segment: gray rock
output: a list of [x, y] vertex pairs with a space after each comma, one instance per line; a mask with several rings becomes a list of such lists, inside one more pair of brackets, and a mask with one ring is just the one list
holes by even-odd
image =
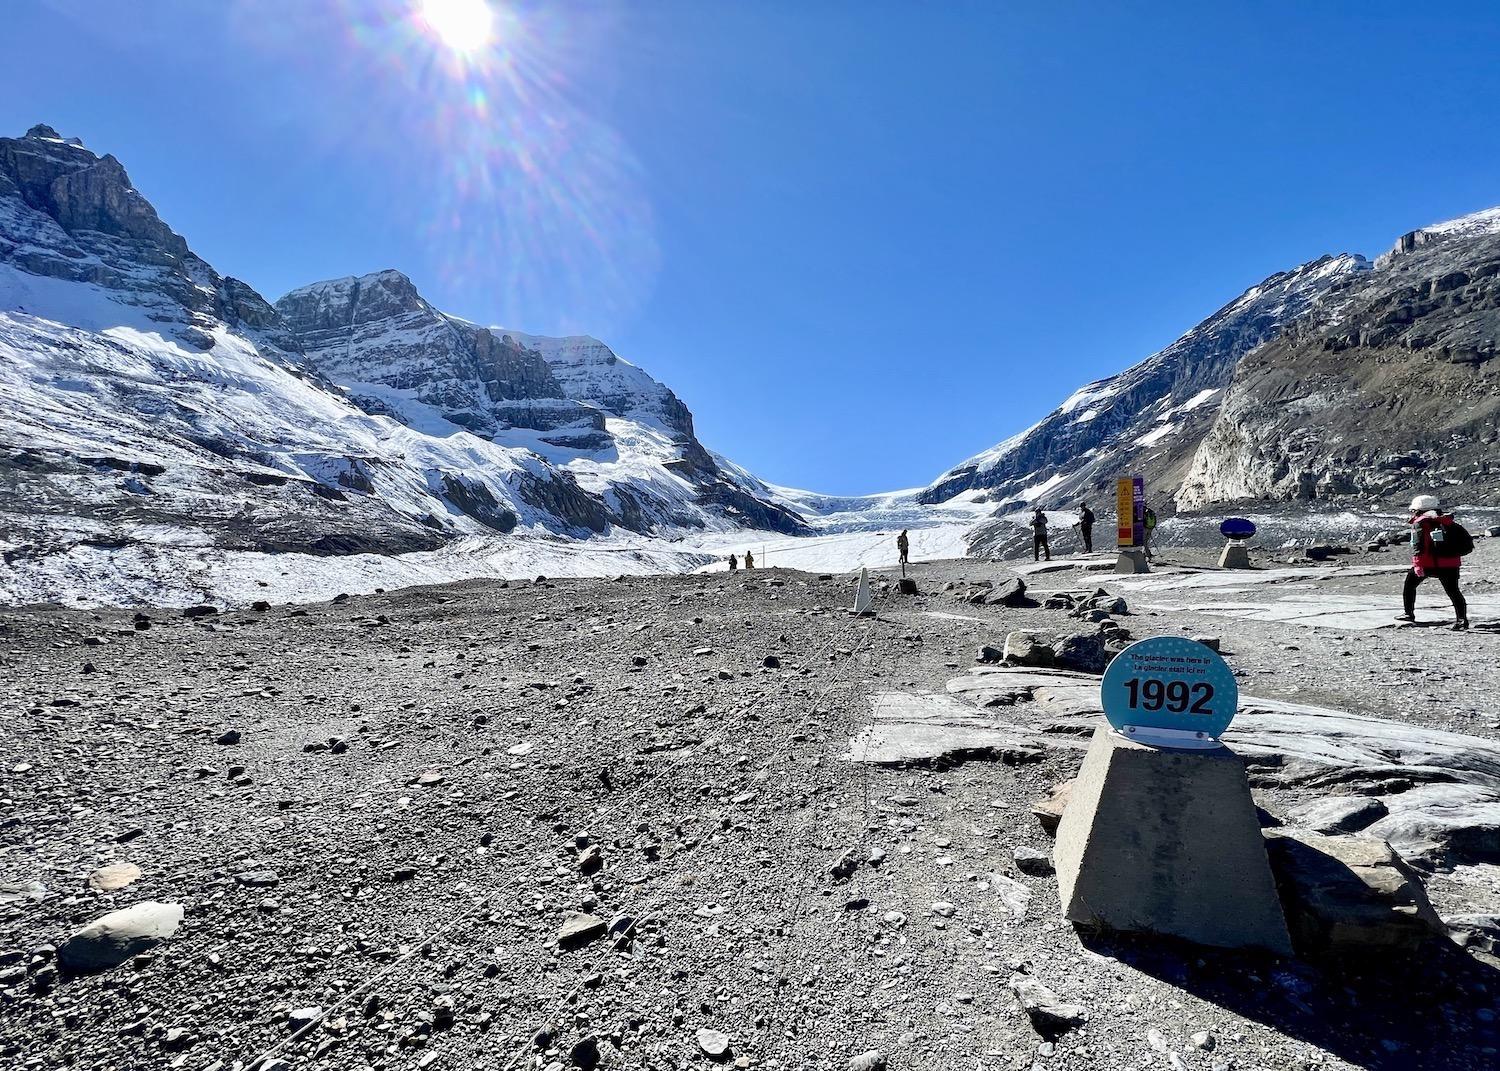
[[182, 921], [185, 909], [179, 904], [148, 901], [103, 915], [69, 937], [59, 950], [59, 960], [67, 970], [81, 973], [108, 969], [118, 965], [172, 937]]
[[711, 1057], [722, 1057], [728, 1052], [730, 1044], [730, 1036], [720, 1031], [707, 1028], [699, 1028], [695, 1034], [695, 1039], [700, 1051]]
[[1028, 846], [1018, 846], [1013, 849], [1013, 858], [1018, 869], [1023, 873], [1034, 876], [1045, 876], [1054, 873], [1054, 868], [1050, 854]]
[[1004, 661], [1010, 665], [1048, 667], [1054, 664], [1056, 656], [1052, 643], [1056, 641], [1054, 634], [1030, 630], [1017, 630], [1009, 633], [1006, 638], [1003, 655]]
[[559, 947], [565, 950], [572, 950], [586, 946], [606, 934], [607, 924], [601, 919], [588, 913], [570, 912], [559, 929], [556, 936]]
[[976, 662], [983, 664], [994, 664], [999, 662], [1003, 659], [1004, 655], [1003, 651], [987, 644], [980, 646], [976, 655]]
[[216, 743], [223, 745], [235, 745], [240, 743], [242, 737], [240, 731], [233, 729], [224, 731], [220, 736], [216, 738]]
[[1113, 655], [1106, 647], [1103, 637], [1096, 633], [1076, 633], [1064, 637], [1056, 647], [1056, 662], [1064, 667], [1090, 673], [1102, 673]]
[[295, 1009], [288, 1013], [287, 1026], [294, 1033], [299, 1033], [311, 1027], [319, 1021], [323, 1014], [323, 1008], [316, 1006], [310, 1006], [302, 1008]]
[[1290, 816], [1297, 824], [1320, 834], [1354, 833], [1363, 830], [1387, 814], [1387, 807], [1379, 798], [1358, 796], [1347, 797], [1334, 796], [1317, 799], [1293, 809]]
[[1070, 779], [1055, 786], [1048, 796], [1035, 802], [1030, 812], [1038, 819], [1043, 831], [1054, 837], [1071, 794], [1074, 782]]
[[1478, 949], [1491, 954], [1500, 953], [1500, 914], [1461, 914], [1443, 917], [1443, 921], [1453, 939], [1463, 947]]
[[1417, 951], [1445, 932], [1441, 921], [1433, 909], [1417, 875], [1385, 842], [1371, 837], [1331, 837], [1301, 832], [1265, 831], [1268, 852], [1296, 950], [1306, 956], [1338, 956]]
[[1191, 638], [1196, 642], [1215, 652], [1221, 651], [1221, 644], [1220, 637], [1212, 635], [1199, 635]]
[[1036, 1032], [1046, 1038], [1054, 1038], [1082, 1024], [1086, 1018], [1085, 1009], [1078, 1005], [1064, 1003], [1052, 990], [1036, 979], [1027, 975], [1017, 974], [1010, 979], [1009, 986]]
[[235, 875], [235, 880], [240, 884], [248, 887], [257, 888], [273, 887], [279, 884], [279, 875], [273, 870], [256, 870], [245, 872]]
[[887, 1071], [887, 1060], [885, 1054], [880, 1050], [872, 1049], [856, 1055], [849, 1060], [848, 1066], [851, 1071]]
[[90, 874], [87, 883], [92, 890], [103, 892], [115, 892], [130, 885], [142, 875], [141, 869], [131, 862], [121, 862], [99, 867]]

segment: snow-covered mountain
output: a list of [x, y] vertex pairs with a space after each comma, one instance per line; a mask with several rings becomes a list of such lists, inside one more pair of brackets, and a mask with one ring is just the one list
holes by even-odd
[[1240, 361], [1216, 420], [1196, 449], [1176, 502], [1182, 509], [1203, 509], [1220, 502], [1265, 499], [1323, 503], [1400, 502], [1415, 493], [1436, 492], [1453, 502], [1493, 504], [1500, 488], [1500, 211], [1492, 209], [1409, 233], [1339, 294], [1339, 316], [1315, 315], [1298, 322]]
[[1084, 498], [1109, 512], [1114, 479], [1142, 473], [1157, 512], [1192, 511], [1249, 500], [1316, 502], [1331, 509], [1389, 506], [1417, 491], [1442, 490], [1450, 497], [1486, 500], [1500, 492], [1500, 360], [1500, 209], [1491, 209], [1408, 233], [1374, 263], [1354, 253], [1325, 257], [1268, 278], [1161, 350], [1118, 375], [1083, 386], [1042, 421], [948, 471], [920, 493], [921, 502], [935, 504], [987, 495], [996, 516], [970, 531], [970, 553], [1006, 556], [1023, 545], [1022, 512], [1031, 505], [1066, 511]]
[[805, 529], [802, 519], [717, 462], [693, 435], [691, 413], [670, 391], [593, 339], [542, 339], [474, 325], [432, 308], [405, 277], [394, 271], [302, 288], [272, 306], [241, 281], [220, 275], [163, 222], [116, 161], [39, 125], [20, 138], [0, 138], [0, 391], [8, 410], [0, 428], [0, 519], [10, 563], [92, 546], [213, 546], [224, 550], [393, 553], [434, 549], [464, 537], [515, 531], [578, 537], [620, 529], [643, 533], [756, 527], [794, 533]]
[[1263, 280], [1190, 330], [1172, 344], [1117, 375], [1085, 385], [1035, 425], [950, 469], [921, 494], [922, 502], [941, 503], [961, 492], [986, 489], [992, 501], [1017, 508], [1032, 504], [1059, 506], [1092, 497], [1096, 504], [1121, 474], [1146, 473], [1154, 487], [1176, 489], [1198, 442], [1214, 418], [1240, 358], [1316, 306], [1337, 307], [1340, 288], [1372, 267], [1363, 256], [1327, 256]]

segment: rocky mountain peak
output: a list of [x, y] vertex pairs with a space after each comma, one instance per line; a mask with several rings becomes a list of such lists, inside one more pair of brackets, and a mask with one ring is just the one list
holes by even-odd
[[1038, 424], [951, 469], [918, 497], [927, 504], [945, 501], [962, 492], [981, 489], [1000, 502], [1048, 504], [1100, 493], [1123, 471], [1144, 472], [1153, 483], [1180, 480], [1194, 446], [1215, 415], [1241, 357], [1348, 284], [1349, 280], [1371, 270], [1370, 262], [1355, 253], [1322, 257], [1266, 278], [1192, 328], [1174, 343], [1123, 372], [1080, 388]]

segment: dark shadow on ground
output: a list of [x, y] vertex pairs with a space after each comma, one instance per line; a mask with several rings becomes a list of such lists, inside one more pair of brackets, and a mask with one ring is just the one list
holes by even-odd
[[[1500, 1066], [1500, 1028], [1494, 1020], [1500, 992], [1500, 972], [1439, 938], [1417, 957], [1383, 956], [1364, 963], [1310, 963], [1271, 956], [1212, 950], [1168, 939], [1079, 932], [1085, 947], [1300, 1041], [1312, 1044], [1368, 1071], [1416, 1071], [1420, 1069], [1492, 1071]], [[1251, 1053], [1225, 1052], [1242, 1066], [1257, 1064]]]

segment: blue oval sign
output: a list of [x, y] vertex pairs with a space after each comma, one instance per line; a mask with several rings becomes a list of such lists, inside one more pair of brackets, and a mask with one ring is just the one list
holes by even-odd
[[1228, 539], [1246, 539], [1254, 536], [1257, 530], [1253, 522], [1245, 518], [1228, 518], [1220, 524], [1220, 533]]
[[1101, 684], [1101, 703], [1110, 725], [1125, 735], [1157, 746], [1196, 747], [1214, 746], [1237, 712], [1238, 688], [1231, 669], [1219, 654], [1193, 639], [1165, 636], [1146, 639], [1130, 645], [1109, 664]]

